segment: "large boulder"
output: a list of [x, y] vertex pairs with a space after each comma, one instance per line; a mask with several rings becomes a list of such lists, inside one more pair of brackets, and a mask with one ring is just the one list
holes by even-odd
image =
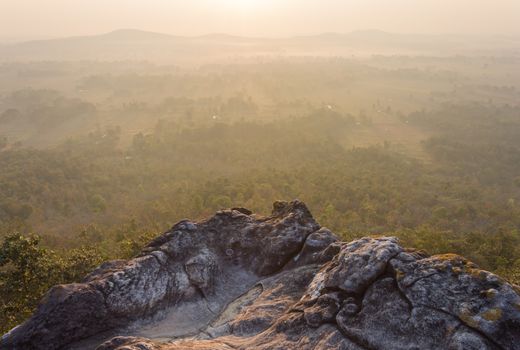
[[340, 243], [333, 233], [317, 224], [304, 204], [298, 201], [275, 203], [272, 216], [259, 217], [242, 208], [221, 211], [211, 218], [197, 223], [185, 220], [154, 240], [135, 259], [105, 263], [86, 277], [82, 283], [54, 287], [50, 290], [33, 316], [4, 336], [0, 344], [1, 350], [60, 349], [137, 350], [150, 349], [353, 349], [520, 349], [520, 299], [518, 288], [456, 255], [429, 256], [425, 253], [403, 248], [394, 237], [365, 238], [349, 243]]

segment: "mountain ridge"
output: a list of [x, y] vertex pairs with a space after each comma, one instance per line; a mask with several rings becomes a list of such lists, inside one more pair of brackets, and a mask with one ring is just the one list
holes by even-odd
[[40, 39], [15, 41], [10, 44], [15, 45], [28, 43], [52, 41], [72, 39], [95, 38], [111, 37], [116, 38], [128, 38], [135, 36], [145, 38], [149, 37], [164, 38], [190, 39], [205, 38], [220, 38], [258, 40], [288, 40], [300, 38], [341, 37], [339, 38], [352, 37], [377, 37], [381, 38], [390, 37], [424, 37], [422, 38], [447, 37], [476, 38], [478, 37], [501, 38], [515, 40], [520, 40], [520, 36], [497, 34], [488, 34], [484, 35], [474, 34], [440, 33], [429, 33], [417, 34], [392, 32], [376, 29], [371, 29], [355, 30], [348, 32], [326, 32], [311, 34], [303, 34], [284, 36], [246, 36], [233, 34], [222, 32], [214, 32], [196, 35], [185, 35], [173, 34], [134, 28], [122, 28], [97, 34], [78, 35]]
[[230, 57], [271, 56], [287, 55], [306, 56], [322, 55], [333, 56], [350, 56], [354, 54], [368, 55], [373, 54], [393, 54], [452, 55], [475, 53], [491, 55], [501, 53], [516, 54], [520, 53], [520, 40], [503, 37], [484, 37], [440, 35], [441, 36], [398, 34], [375, 30], [357, 31], [349, 33], [325, 33], [314, 35], [275, 38], [263, 37], [247, 37], [218, 33], [195, 36], [182, 36], [132, 29], [121, 29], [98, 35], [77, 36], [62, 38], [30, 41], [0, 45], [0, 61], [38, 61], [42, 60], [61, 61], [90, 60], [145, 60], [166, 62], [196, 62], [202, 60], [210, 62], [216, 58]]

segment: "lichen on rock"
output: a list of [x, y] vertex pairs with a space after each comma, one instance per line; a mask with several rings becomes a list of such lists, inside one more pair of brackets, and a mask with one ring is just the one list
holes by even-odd
[[1, 338], [1, 350], [64, 349], [133, 350], [227, 349], [462, 349], [520, 349], [520, 298], [518, 289], [492, 273], [482, 270], [462, 257], [451, 254], [433, 256], [403, 247], [393, 237], [367, 237], [348, 243], [340, 242], [332, 232], [318, 224], [302, 201], [275, 202], [272, 215], [260, 218], [244, 208], [225, 209], [201, 223], [183, 220], [148, 244], [137, 258], [104, 263], [80, 283], [54, 287], [49, 291], [32, 317]]

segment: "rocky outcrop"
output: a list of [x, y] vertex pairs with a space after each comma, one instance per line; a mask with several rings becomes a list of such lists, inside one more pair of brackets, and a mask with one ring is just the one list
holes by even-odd
[[520, 297], [517, 288], [491, 273], [480, 270], [472, 263], [457, 255], [429, 256], [422, 252], [403, 248], [395, 238], [365, 238], [349, 243], [339, 242], [335, 235], [317, 224], [303, 202], [275, 202], [272, 216], [258, 217], [242, 208], [221, 211], [208, 220], [200, 222], [182, 221], [150, 243], [139, 256], [131, 260], [105, 263], [78, 284], [57, 286], [50, 290], [33, 317], [4, 336], [0, 344], [0, 349], [96, 349], [100, 350], [257, 349], [462, 349], [520, 349]]

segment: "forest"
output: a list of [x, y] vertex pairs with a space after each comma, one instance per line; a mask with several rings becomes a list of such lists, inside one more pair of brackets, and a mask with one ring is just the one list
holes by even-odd
[[183, 218], [202, 219], [223, 208], [243, 207], [267, 216], [274, 200], [303, 200], [320, 223], [347, 240], [370, 235], [390, 235], [399, 237], [403, 244], [432, 253], [455, 252], [520, 285], [520, 73], [516, 57], [411, 57], [376, 56], [362, 59], [318, 58], [296, 58], [184, 68], [132, 62], [75, 62], [3, 63], [0, 70], [0, 334], [28, 318], [45, 292], [53, 285], [78, 281], [104, 260], [132, 258], [145, 243]]

